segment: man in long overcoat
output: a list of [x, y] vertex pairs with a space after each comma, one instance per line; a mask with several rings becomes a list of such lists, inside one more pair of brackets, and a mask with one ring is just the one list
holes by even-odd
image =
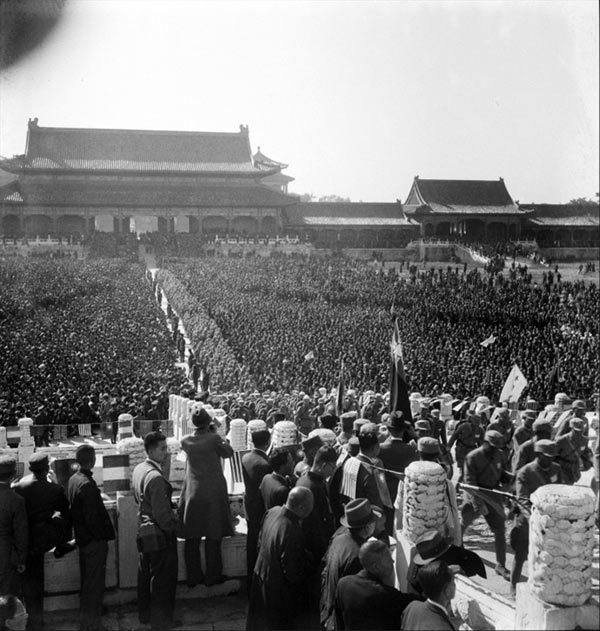
[[246, 627], [248, 631], [280, 630], [299, 628], [303, 619], [301, 615], [306, 605], [306, 594], [303, 588], [307, 577], [311, 572], [314, 564], [306, 548], [300, 521], [310, 514], [313, 508], [313, 496], [309, 489], [297, 487], [291, 490], [285, 506], [276, 506], [269, 510], [264, 519], [259, 538], [259, 552], [255, 567], [251, 588]]
[[[192, 421], [196, 428], [195, 434], [184, 437], [181, 442], [182, 449], [187, 455], [186, 471], [179, 502], [178, 513], [183, 526], [185, 541], [184, 555], [186, 564], [187, 582], [190, 587], [203, 583], [208, 586], [223, 582], [222, 568], [221, 539], [234, 534], [226, 483], [221, 464], [221, 458], [230, 458], [233, 454], [233, 449], [223, 438], [210, 429], [211, 417], [205, 409], [200, 408], [192, 414]], [[200, 563], [200, 541], [205, 536], [206, 576], [203, 575]]]

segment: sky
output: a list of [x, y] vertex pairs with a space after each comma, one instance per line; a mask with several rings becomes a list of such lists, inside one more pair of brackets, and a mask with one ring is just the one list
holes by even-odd
[[24, 153], [28, 118], [38, 117], [40, 126], [237, 132], [241, 123], [249, 126], [252, 148], [290, 166], [285, 172], [293, 177], [290, 192], [348, 197], [353, 201], [390, 202], [406, 199], [414, 177], [450, 179], [504, 179], [512, 198], [524, 202], [564, 203], [579, 197], [594, 198], [599, 187], [599, 43], [598, 4], [595, 0], [497, 1], [295, 1], [68, 0], [58, 26], [38, 49], [0, 74], [0, 155], [7, 157]]

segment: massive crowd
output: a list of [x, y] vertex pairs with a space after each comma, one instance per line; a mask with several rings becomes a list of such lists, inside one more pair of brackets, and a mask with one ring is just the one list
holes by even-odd
[[[284, 259], [236, 260], [235, 258], [170, 264], [167, 270], [186, 287], [189, 296], [209, 318], [214, 320], [249, 380], [245, 383], [221, 384], [221, 390], [228, 389], [313, 392], [321, 386], [329, 389], [338, 383], [341, 358], [346, 365], [345, 382], [351, 388], [381, 392], [388, 388], [391, 327], [390, 309], [397, 311], [410, 390], [434, 395], [448, 392], [457, 398], [479, 395], [497, 397], [512, 366], [516, 361], [529, 382], [528, 396], [545, 401], [553, 394], [550, 376], [558, 360], [562, 389], [575, 397], [589, 398], [599, 386], [598, 336], [595, 324], [599, 299], [598, 288], [591, 284], [563, 282], [559, 275], [549, 274], [542, 285], [533, 284], [531, 274], [523, 267], [510, 270], [509, 277], [456, 267], [431, 267], [421, 272], [411, 265], [410, 275], [385, 274], [371, 266], [361, 266], [340, 259], [295, 261], [293, 265]], [[210, 356], [213, 367], [219, 367], [219, 356]], [[492, 335], [496, 341], [484, 347], [481, 343]]]
[[0, 266], [0, 425], [16, 425], [18, 419], [25, 416], [32, 417], [39, 425], [99, 423], [100, 405], [104, 402], [112, 408], [112, 415], [127, 412], [142, 417], [151, 407], [151, 401], [159, 399], [163, 407], [168, 406], [168, 392], [178, 391], [186, 376], [175, 367], [176, 355], [162, 311], [158, 308], [146, 283], [142, 266], [115, 261], [77, 262], [73, 261], [45, 262], [30, 259], [6, 261]]

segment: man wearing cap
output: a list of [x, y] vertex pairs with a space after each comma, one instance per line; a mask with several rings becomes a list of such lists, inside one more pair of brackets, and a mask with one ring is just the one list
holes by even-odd
[[536, 440], [551, 439], [552, 427], [551, 422], [544, 417], [540, 417], [535, 420], [532, 425], [532, 430], [533, 434], [531, 438], [523, 443], [515, 452], [513, 456], [513, 465], [512, 469], [515, 474], [524, 466], [534, 460], [535, 456], [534, 448]]
[[307, 549], [300, 522], [311, 513], [313, 506], [313, 498], [310, 489], [299, 487], [291, 490], [285, 505], [274, 507], [267, 512], [263, 521], [259, 538], [259, 551], [252, 579], [246, 625], [248, 631], [291, 629], [295, 627], [306, 609], [307, 600], [305, 587], [306, 579], [314, 569], [315, 563]]
[[[505, 446], [505, 437], [497, 431], [489, 430], [485, 433], [483, 445], [467, 455], [464, 467], [464, 479], [466, 484], [486, 489], [498, 489], [501, 483], [510, 482], [513, 476], [505, 470], [506, 464], [503, 450]], [[508, 580], [510, 575], [509, 570], [505, 566], [506, 558], [505, 522], [506, 517], [500, 504], [490, 503], [467, 492], [461, 510], [461, 528], [463, 539], [466, 532], [477, 516], [483, 516], [494, 535], [494, 543], [497, 563], [495, 569], [496, 573]]]
[[[385, 477], [389, 492], [390, 498], [395, 498], [398, 491], [399, 477], [388, 471], [404, 473], [406, 466], [418, 458], [417, 451], [414, 445], [404, 442], [403, 437], [406, 427], [401, 410], [392, 413], [386, 423], [388, 428], [389, 436], [381, 445], [379, 455], [385, 469]], [[393, 512], [390, 510], [386, 517], [386, 532], [391, 535], [393, 528]]]
[[259, 430], [252, 433], [253, 449], [242, 457], [242, 470], [245, 488], [244, 497], [244, 503], [247, 526], [247, 536], [246, 540], [247, 554], [247, 579], [250, 584], [257, 555], [258, 536], [262, 519], [266, 511], [263, 498], [260, 491], [260, 485], [264, 477], [273, 471], [267, 453], [270, 442], [270, 434], [268, 430]]
[[76, 541], [79, 549], [80, 579], [81, 583], [80, 596], [80, 631], [95, 631], [101, 628], [102, 602], [105, 585], [105, 574], [108, 551], [108, 541], [115, 539], [115, 531], [92, 473], [96, 461], [94, 448], [88, 444], [78, 446], [76, 452], [76, 460], [80, 469], [69, 478], [67, 494], [70, 505]]
[[536, 440], [534, 447], [535, 461], [528, 463], [517, 472], [516, 483], [516, 494], [521, 506], [516, 506], [514, 510], [515, 514], [513, 525], [509, 535], [509, 540], [515, 552], [510, 576], [511, 590], [512, 595], [516, 595], [516, 585], [519, 581], [523, 565], [528, 556], [529, 538], [529, 529], [528, 514], [531, 507], [530, 500], [530, 495], [540, 487], [549, 484], [561, 484], [563, 480], [562, 473], [560, 466], [553, 462], [557, 451], [555, 443], [546, 439]]
[[483, 432], [481, 428], [478, 415], [468, 411], [466, 419], [459, 421], [448, 443], [448, 449], [451, 450], [455, 442], [456, 444], [455, 454], [458, 470], [459, 468], [459, 482], [462, 481], [464, 473], [464, 462], [468, 453], [480, 446], [483, 440]]
[[570, 431], [570, 420], [573, 418], [580, 418], [583, 422], [583, 431], [586, 437], [589, 435], [589, 423], [585, 414], [586, 410], [586, 402], [580, 399], [573, 401], [571, 409], [564, 412], [559, 418], [556, 424], [554, 434], [554, 439], [556, 440]]
[[135, 500], [139, 507], [138, 514], [138, 534], [137, 541], [139, 554], [138, 565], [138, 616], [141, 624], [150, 623], [152, 631], [167, 631], [172, 627], [178, 569], [177, 544], [176, 535], [179, 523], [171, 504], [172, 487], [163, 474], [162, 467], [168, 455], [166, 437], [159, 432], [149, 432], [144, 439], [144, 446], [147, 456], [146, 460], [135, 467], [132, 476], [132, 483]]
[[341, 430], [337, 437], [335, 448], [339, 455], [341, 452], [343, 447], [353, 435], [353, 424], [357, 417], [357, 412], [346, 412], [340, 416]]
[[417, 600], [418, 596], [400, 593], [394, 586], [394, 564], [389, 549], [382, 541], [371, 540], [364, 543], [359, 550], [359, 561], [362, 568], [357, 574], [343, 577], [338, 582], [335, 601], [335, 609], [336, 627], [337, 631], [364, 629], [400, 629], [403, 611], [410, 602]]
[[332, 538], [324, 558], [323, 569], [321, 575], [320, 620], [322, 626], [328, 631], [332, 631], [335, 627], [334, 604], [338, 581], [344, 576], [358, 573], [361, 568], [359, 560], [359, 547], [374, 534], [377, 522], [381, 516], [378, 508], [372, 507], [368, 500], [363, 498], [349, 501], [344, 508], [344, 514], [340, 521], [341, 525]]
[[29, 458], [29, 467], [31, 475], [23, 477], [13, 488], [25, 500], [29, 529], [29, 540], [27, 561], [23, 584], [23, 593], [30, 618], [31, 629], [41, 629], [43, 625], [44, 556], [46, 552], [56, 547], [55, 556], [59, 557], [74, 548], [66, 544], [71, 538], [71, 515], [67, 498], [63, 488], [59, 485], [48, 481], [49, 465], [48, 454], [37, 452]]
[[447, 448], [447, 440], [445, 424], [441, 417], [441, 413], [439, 409], [432, 409], [430, 415], [430, 421], [432, 436], [440, 441], [444, 448]]
[[275, 506], [281, 506], [285, 504], [287, 498], [291, 487], [289, 479], [293, 472], [294, 463], [292, 455], [288, 449], [281, 447], [272, 450], [269, 456], [269, 461], [272, 471], [264, 476], [259, 486], [264, 505], [266, 511]]
[[506, 461], [509, 462], [512, 456], [512, 445], [515, 428], [510, 416], [510, 409], [503, 407], [498, 409], [496, 417], [490, 423], [487, 428], [487, 431], [498, 431], [504, 438], [505, 443], [504, 450]]
[[25, 571], [26, 566], [28, 539], [28, 527], [25, 500], [12, 490], [10, 484], [16, 473], [16, 459], [11, 455], [0, 455], [0, 594], [19, 594], [19, 575]]
[[532, 426], [537, 417], [537, 413], [531, 410], [526, 410], [522, 416], [522, 424], [514, 431], [514, 449], [515, 451], [524, 443], [533, 437], [533, 431]]
[[586, 470], [590, 468], [592, 464], [592, 455], [587, 443], [587, 438], [584, 433], [585, 426], [583, 420], [577, 417], [572, 417], [569, 422], [570, 426], [570, 432], [559, 437], [556, 441], [556, 462], [562, 470], [563, 480], [565, 484], [575, 484], [581, 476], [581, 465]]

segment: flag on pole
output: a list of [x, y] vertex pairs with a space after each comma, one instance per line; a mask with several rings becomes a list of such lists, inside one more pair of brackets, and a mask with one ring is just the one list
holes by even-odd
[[523, 391], [528, 384], [527, 380], [517, 365], [518, 364], [514, 364], [501, 392], [499, 400], [501, 402], [512, 402], [517, 403]]
[[487, 338], [481, 342], [479, 343], [482, 347], [486, 348], [495, 342], [497, 338], [492, 334]]
[[390, 347], [391, 354], [390, 375], [390, 395], [389, 412], [401, 411], [405, 420], [412, 422], [412, 417], [407, 380], [404, 368], [403, 356], [403, 352], [398, 325], [398, 319], [394, 318], [393, 331]]
[[336, 404], [336, 414], [338, 417], [343, 413], [344, 385], [344, 361], [345, 360], [341, 359], [340, 368], [339, 381], [337, 393]]
[[308, 362], [314, 360], [315, 358], [314, 352], [311, 350], [304, 356], [304, 360]]

